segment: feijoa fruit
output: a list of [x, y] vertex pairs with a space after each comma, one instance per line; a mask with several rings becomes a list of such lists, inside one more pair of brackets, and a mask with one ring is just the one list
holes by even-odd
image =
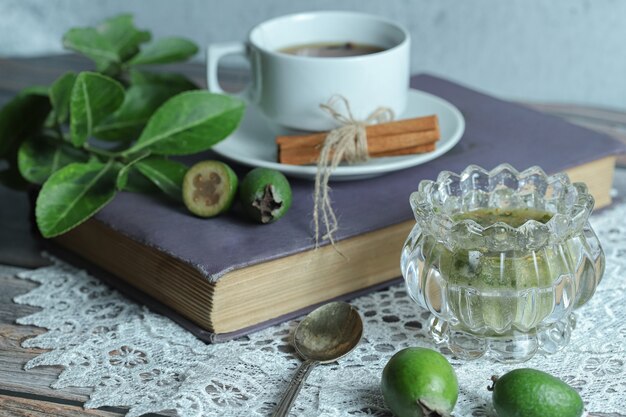
[[547, 373], [538, 370], [526, 368], [520, 368], [509, 372], [500, 377], [491, 377], [494, 383], [489, 389], [493, 391], [492, 398], [494, 407], [499, 417], [580, 417], [584, 410], [583, 402], [577, 391], [559, 379]]
[[264, 224], [273, 222], [284, 216], [291, 206], [292, 202], [292, 193], [290, 185], [287, 179], [281, 172], [271, 169], [259, 167], [250, 171], [244, 178], [241, 183], [240, 192], [240, 198], [244, 211], [251, 219]]
[[438, 417], [449, 416], [458, 399], [458, 384], [455, 372], [450, 364], [443, 355], [431, 349], [416, 347], [410, 347], [402, 350], [393, 355], [383, 370], [381, 385], [383, 396], [387, 405], [396, 417]]
[[190, 212], [201, 217], [213, 217], [228, 210], [231, 206], [237, 191], [238, 179], [235, 173], [229, 166], [222, 162], [211, 160], [199, 162], [192, 166], [185, 175], [183, 181], [183, 201]]

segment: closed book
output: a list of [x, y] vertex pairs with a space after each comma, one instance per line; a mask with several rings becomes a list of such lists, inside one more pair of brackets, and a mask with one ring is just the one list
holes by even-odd
[[[596, 199], [596, 207], [608, 206], [616, 155], [625, 152], [624, 145], [604, 135], [512, 103], [497, 99], [451, 82], [429, 75], [412, 77], [411, 87], [445, 98], [459, 108], [466, 120], [466, 129], [462, 139], [451, 151], [425, 164], [367, 180], [332, 183], [332, 199], [340, 227], [336, 235], [340, 252], [328, 244], [316, 249], [311, 227], [313, 182], [291, 178], [293, 205], [285, 217], [272, 224], [264, 225], [247, 222], [237, 206], [230, 213], [210, 219], [197, 218], [187, 212], [184, 207], [149, 195], [121, 193], [93, 218], [71, 231], [54, 239], [59, 245], [104, 270], [133, 295], [154, 308], [171, 316], [204, 340], [214, 342], [228, 339], [301, 314], [331, 299], [347, 298], [391, 284], [399, 279], [399, 258], [402, 245], [415, 221], [407, 199], [422, 179], [434, 179], [443, 170], [459, 172], [471, 163], [490, 169], [505, 161], [520, 170], [537, 165], [549, 173], [566, 171], [574, 181], [585, 181]], [[248, 168], [234, 166], [241, 173]]]

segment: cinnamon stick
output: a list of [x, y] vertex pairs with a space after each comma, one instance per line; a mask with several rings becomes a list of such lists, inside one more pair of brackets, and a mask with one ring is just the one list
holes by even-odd
[[[400, 134], [396, 135], [369, 137], [367, 138], [369, 155], [374, 157], [401, 149], [409, 149], [425, 145], [433, 144], [438, 140], [440, 135], [438, 130], [426, 131]], [[279, 163], [294, 164], [291, 159], [294, 155], [298, 155], [296, 160], [317, 161], [322, 147], [323, 141], [316, 146], [285, 146], [279, 145], [278, 154]], [[306, 153], [307, 157], [299, 156]]]
[[[434, 150], [435, 142], [439, 139], [440, 134], [437, 116], [434, 115], [366, 126], [368, 152], [369, 156], [374, 157], [405, 155], [413, 153], [428, 152]], [[310, 134], [294, 136], [279, 136], [275, 139], [278, 146], [278, 159], [280, 163], [296, 165], [311, 164], [317, 163], [322, 147], [329, 132], [319, 132]]]
[[[367, 141], [370, 154], [391, 149], [405, 148], [413, 146], [417, 146], [433, 142], [439, 139], [440, 134], [438, 130], [427, 130], [423, 131], [395, 134], [390, 135], [372, 136], [368, 134]], [[319, 152], [328, 133], [324, 132], [313, 135], [306, 135], [306, 140], [302, 141], [295, 140], [282, 142], [278, 145], [280, 150], [299, 149], [308, 149], [312, 152]], [[282, 136], [281, 138], [289, 138], [286, 136]], [[300, 137], [296, 136], [295, 139]]]
[[[410, 149], [426, 145], [433, 145], [439, 138], [439, 131], [426, 131], [424, 132], [407, 133], [398, 135], [382, 136], [372, 138], [368, 137], [368, 152], [370, 156], [375, 157], [402, 149]], [[314, 163], [319, 157], [322, 143], [318, 146], [284, 147], [279, 145], [278, 154], [278, 159], [280, 163], [295, 164], [289, 160], [295, 155], [298, 155], [297, 160], [310, 160], [315, 161], [307, 163]], [[309, 156], [306, 157], [300, 157], [305, 154]]]
[[[292, 165], [299, 165], [316, 164], [319, 157], [319, 150], [316, 152], [312, 152], [310, 148], [295, 149], [279, 149], [279, 161], [282, 163]], [[386, 157], [407, 155], [435, 151], [436, 142], [434, 140], [433, 142], [420, 145], [394, 149], [382, 150], [375, 152], [370, 152], [370, 157]]]
[[[368, 147], [371, 146], [369, 139], [379, 136], [387, 136], [428, 131], [434, 131], [439, 132], [438, 118], [435, 114], [430, 116], [420, 117], [379, 124], [366, 126], [366, 132], [368, 139]], [[282, 149], [319, 146], [324, 142], [328, 132], [321, 132], [317, 133], [302, 135], [296, 135], [276, 136], [276, 144]]]

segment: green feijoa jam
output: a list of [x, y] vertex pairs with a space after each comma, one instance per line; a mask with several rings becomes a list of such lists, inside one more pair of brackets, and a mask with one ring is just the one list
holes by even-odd
[[[536, 251], [519, 250], [503, 252], [491, 251], [486, 248], [462, 249], [450, 250], [434, 238], [426, 237], [423, 251], [428, 258], [426, 263], [435, 265], [447, 281], [447, 299], [451, 310], [460, 321], [458, 328], [467, 329], [481, 328], [483, 333], [488, 335], [495, 329], [510, 327], [526, 331], [534, 328], [553, 311], [555, 297], [551, 287], [557, 279], [570, 273], [578, 248], [569, 245], [559, 246], [548, 246]], [[472, 220], [484, 227], [488, 227], [498, 222], [503, 222], [512, 227], [519, 227], [531, 220], [546, 224], [552, 217], [552, 213], [528, 208], [512, 209], [487, 208], [459, 214], [453, 218], [457, 221]], [[540, 289], [535, 291], [527, 291], [530, 289]]]
[[521, 368], [509, 372], [501, 377], [492, 377], [494, 384], [489, 389], [493, 391], [492, 398], [494, 407], [499, 417], [580, 417], [584, 410], [583, 402], [577, 391], [559, 379], [547, 373], [538, 370], [527, 368]]
[[[540, 251], [508, 251], [505, 255], [501, 252], [478, 248], [469, 250], [465, 249], [449, 250], [432, 238], [426, 245], [432, 256], [436, 258], [439, 268], [452, 285], [470, 286], [479, 290], [500, 289], [504, 290], [509, 289], [520, 290], [535, 287], [547, 287], [562, 273], [567, 273], [567, 267], [564, 257], [559, 253], [552, 253], [559, 248], [546, 247]], [[512, 227], [520, 227], [528, 221], [533, 220], [545, 224], [551, 219], [552, 213], [531, 209], [510, 209], [488, 208], [462, 213], [454, 217], [455, 221], [472, 220], [484, 227], [500, 222], [505, 223]]]
[[497, 222], [503, 222], [514, 228], [520, 227], [529, 220], [533, 220], [545, 224], [552, 218], [553, 214], [545, 211], [529, 208], [516, 208], [512, 209], [492, 208], [485, 208], [459, 214], [453, 217], [455, 221], [467, 220], [472, 220], [485, 228]]
[[245, 176], [241, 183], [240, 192], [240, 200], [246, 214], [254, 221], [264, 224], [271, 223], [279, 219], [284, 216], [291, 206], [292, 202], [292, 192], [289, 182], [283, 174], [275, 170], [260, 167], [252, 170]]
[[226, 164], [220, 161], [208, 160], [199, 162], [192, 166], [187, 172], [183, 180], [183, 201], [190, 212], [201, 217], [213, 217], [228, 210], [232, 206], [238, 185], [238, 179], [236, 173]]

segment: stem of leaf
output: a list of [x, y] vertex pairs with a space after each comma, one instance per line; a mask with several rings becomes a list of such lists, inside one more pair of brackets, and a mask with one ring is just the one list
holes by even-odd
[[133, 159], [138, 155], [142, 154], [146, 152], [145, 150], [137, 149], [132, 149], [132, 147], [120, 153], [121, 156], [125, 158], [132, 159]]
[[131, 160], [127, 163], [130, 165], [134, 164], [150, 156], [151, 152], [149, 151], [144, 151], [143, 153], [139, 154], [136, 156]]
[[83, 148], [87, 151], [96, 155], [105, 157], [110, 158], [115, 158], [120, 156], [122, 154], [115, 152], [111, 152], [103, 149], [97, 148], [92, 146], [87, 143], [83, 144]]

